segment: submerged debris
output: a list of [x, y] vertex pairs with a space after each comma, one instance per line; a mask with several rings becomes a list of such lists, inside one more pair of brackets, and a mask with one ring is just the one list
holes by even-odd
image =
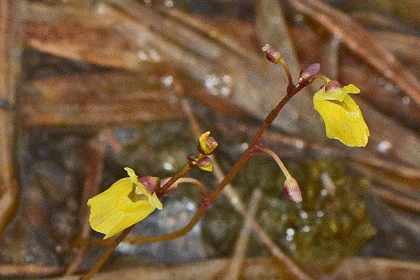
[[274, 239], [285, 248], [300, 264], [313, 266], [315, 264], [327, 270], [332, 268], [345, 258], [357, 252], [376, 232], [371, 223], [367, 214], [365, 201], [366, 195], [366, 188], [369, 184], [368, 180], [351, 176], [346, 173], [342, 164], [325, 160], [307, 161], [300, 165], [295, 165], [291, 169], [299, 182], [303, 197], [302, 205], [292, 203], [285, 198], [266, 196], [259, 219], [261, 223], [271, 234]]

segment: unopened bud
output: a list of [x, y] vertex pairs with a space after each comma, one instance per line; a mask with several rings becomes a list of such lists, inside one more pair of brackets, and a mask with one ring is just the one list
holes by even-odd
[[284, 192], [286, 197], [290, 200], [296, 203], [298, 203], [302, 202], [302, 197], [298, 183], [294, 178], [289, 178], [288, 180], [287, 178], [284, 184]]
[[198, 157], [197, 157], [193, 155], [188, 155], [187, 158], [191, 167], [195, 166], [205, 171], [207, 171], [211, 172], [213, 168], [210, 158], [207, 156], [201, 155]]
[[196, 162], [196, 166], [202, 170], [210, 172], [213, 170], [213, 166], [211, 161], [209, 157], [205, 156], [203, 157], [202, 157]]
[[299, 82], [300, 83], [301, 83], [309, 77], [315, 75], [319, 73], [320, 69], [320, 65], [319, 63], [315, 63], [308, 66], [300, 71]]
[[269, 44], [266, 44], [266, 45], [262, 47], [262, 51], [264, 51], [266, 55], [267, 60], [268, 60], [273, 63], [277, 64], [281, 62], [282, 58], [281, 52], [274, 46]]
[[210, 136], [210, 132], [208, 131], [200, 135], [198, 142], [198, 152], [203, 155], [211, 155], [216, 149], [218, 145], [217, 141], [212, 137]]

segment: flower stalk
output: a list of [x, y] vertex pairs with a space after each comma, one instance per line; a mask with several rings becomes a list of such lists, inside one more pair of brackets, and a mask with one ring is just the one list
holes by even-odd
[[[105, 234], [105, 239], [110, 237], [122, 231], [120, 235], [111, 242], [108, 249], [91, 271], [83, 279], [90, 279], [100, 268], [118, 244], [124, 239], [133, 244], [169, 241], [188, 233], [200, 220], [207, 210], [215, 201], [223, 190], [233, 179], [252, 155], [258, 152], [264, 152], [270, 155], [276, 162], [286, 177], [284, 188], [286, 196], [294, 202], [300, 203], [302, 198], [298, 183], [291, 175], [278, 156], [272, 150], [260, 146], [260, 141], [264, 133], [290, 99], [300, 91], [318, 78], [323, 79], [326, 83], [313, 97], [315, 110], [321, 115], [325, 123], [327, 137], [337, 139], [348, 146], [366, 146], [369, 135], [369, 131], [358, 106], [348, 95], [349, 93], [356, 94], [361, 91], [353, 85], [341, 86], [338, 82], [332, 81], [326, 77], [318, 74], [321, 65], [315, 63], [301, 70], [297, 85], [294, 84], [288, 67], [280, 52], [276, 47], [267, 44], [262, 48], [268, 60], [276, 64], [281, 64], [288, 78], [288, 85], [286, 89], [286, 94], [273, 110], [269, 113], [251, 141], [248, 147], [217, 187], [210, 194], [202, 183], [194, 179], [183, 178], [194, 167], [207, 171], [211, 171], [213, 167], [209, 156], [214, 153], [219, 143], [207, 132], [199, 137], [197, 146], [198, 156], [191, 155], [187, 157], [188, 162], [179, 173], [169, 179], [160, 187], [160, 179], [148, 176], [140, 178], [130, 168], [126, 168], [130, 177], [121, 179], [115, 183], [106, 191], [90, 199], [87, 204], [91, 207], [91, 215], [89, 221], [92, 228]], [[162, 209], [160, 198], [183, 182], [188, 182], [197, 185], [201, 190], [203, 201], [195, 214], [185, 227], [175, 232], [158, 236], [134, 237], [128, 235], [135, 224], [145, 218], [157, 208]]]
[[298, 203], [302, 202], [302, 197], [300, 189], [298, 184], [295, 178], [293, 178], [279, 157], [270, 149], [261, 146], [257, 148], [262, 152], [266, 153], [272, 157], [276, 162], [285, 176], [286, 178], [284, 185], [284, 192], [287, 198], [296, 203]]

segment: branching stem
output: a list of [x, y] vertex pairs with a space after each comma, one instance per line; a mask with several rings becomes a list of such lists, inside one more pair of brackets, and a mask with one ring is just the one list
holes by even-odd
[[[204, 197], [204, 203], [202, 203], [195, 214], [187, 225], [183, 228], [175, 232], [158, 236], [132, 237], [133, 236], [127, 237], [134, 226], [132, 226], [126, 229], [116, 238], [112, 241], [107, 250], [101, 258], [87, 275], [81, 278], [81, 280], [87, 280], [97, 273], [113, 251], [124, 239], [130, 243], [134, 244], [158, 242], [168, 241], [182, 236], [189, 232], [198, 223], [209, 207], [218, 197], [223, 190], [237, 174], [253, 153], [255, 153], [263, 134], [272, 123], [282, 109], [293, 96], [304, 88], [313, 80], [312, 76], [302, 81], [296, 86], [293, 84], [290, 73], [285, 63], [281, 63], [287, 74], [289, 83], [287, 87], [287, 93], [277, 106], [269, 113], [261, 127], [259, 128], [246, 151], [242, 155], [226, 176], [213, 192]], [[157, 196], [160, 197], [179, 179], [184, 176], [187, 172], [191, 170], [191, 166], [188, 163], [181, 171], [162, 186], [157, 192]]]

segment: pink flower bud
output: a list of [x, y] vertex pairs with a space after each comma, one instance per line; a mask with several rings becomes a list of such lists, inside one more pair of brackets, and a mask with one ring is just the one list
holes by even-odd
[[300, 71], [299, 82], [300, 83], [309, 77], [315, 75], [319, 73], [320, 69], [320, 65], [319, 63], [315, 63], [308, 66]]
[[286, 180], [284, 184], [284, 192], [286, 197], [290, 200], [296, 203], [298, 203], [302, 202], [302, 197], [299, 186], [297, 182], [294, 178], [286, 179]]
[[282, 56], [280, 52], [276, 47], [272, 45], [266, 44], [267, 45], [263, 46], [262, 50], [265, 52], [267, 60], [268, 60], [273, 63], [277, 64], [281, 62]]

